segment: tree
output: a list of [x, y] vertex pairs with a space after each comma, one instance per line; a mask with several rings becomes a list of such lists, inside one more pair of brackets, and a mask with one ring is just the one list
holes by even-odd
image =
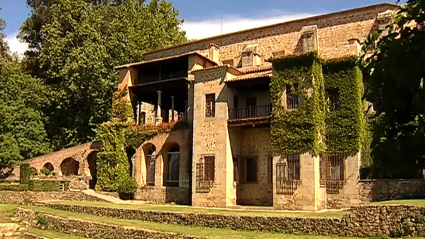
[[[8, 61], [12, 58], [11, 57], [9, 50], [9, 47], [6, 41], [5, 40], [6, 35], [4, 34], [4, 30], [6, 26], [6, 22], [1, 18], [0, 19], [0, 63], [3, 62]], [[0, 11], [2, 10], [0, 7]]]
[[12, 166], [16, 162], [50, 152], [49, 143], [46, 132], [44, 128], [44, 116], [40, 110], [45, 102], [45, 90], [40, 80], [34, 78], [22, 72], [17, 63], [11, 62], [7, 63], [0, 63], [0, 84], [2, 87], [0, 91], [0, 168]]
[[374, 54], [362, 56], [365, 60], [366, 99], [374, 104], [376, 115], [379, 119], [374, 131], [374, 139], [372, 143], [373, 165], [377, 176], [393, 178], [402, 177], [421, 177], [425, 153], [425, 121], [424, 117], [425, 109], [425, 91], [424, 87], [425, 67], [425, 11], [425, 1], [419, 0], [409, 0], [397, 13], [394, 24], [388, 27], [388, 34], [374, 34], [369, 40], [365, 50], [372, 50]]
[[33, 8], [32, 14], [22, 27], [21, 38], [30, 44], [30, 50], [26, 55], [25, 66], [33, 75], [42, 77], [48, 87], [49, 95], [49, 104], [45, 111], [49, 118], [47, 126], [49, 136], [52, 140], [53, 149], [57, 149], [82, 143], [93, 140], [95, 134], [94, 129], [100, 124], [109, 120], [112, 100], [112, 94], [117, 84], [118, 77], [113, 67], [130, 62], [143, 60], [143, 54], [147, 51], [186, 41], [185, 32], [180, 30], [181, 20], [177, 18], [178, 12], [167, 1], [151, 0], [148, 5], [142, 0], [100, 1], [78, 0], [28, 0]]

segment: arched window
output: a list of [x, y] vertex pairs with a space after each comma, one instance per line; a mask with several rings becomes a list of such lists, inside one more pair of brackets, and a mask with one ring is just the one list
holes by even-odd
[[178, 144], [173, 144], [167, 154], [166, 159], [164, 163], [164, 171], [165, 185], [168, 186], [179, 186], [179, 181], [180, 153], [180, 149]]
[[79, 167], [79, 162], [72, 158], [67, 158], [61, 163], [60, 168], [61, 166], [61, 171], [63, 176], [76, 175], [78, 175]]
[[146, 168], [146, 184], [152, 186], [155, 184], [155, 165], [156, 153], [156, 149], [154, 145], [152, 144], [148, 144], [143, 147], [145, 156]]

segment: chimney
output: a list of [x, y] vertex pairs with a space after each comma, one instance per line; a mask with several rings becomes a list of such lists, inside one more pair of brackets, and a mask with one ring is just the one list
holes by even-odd
[[259, 54], [257, 49], [258, 49], [257, 45], [247, 45], [242, 52], [241, 63], [241, 67], [245, 67], [261, 65], [261, 58]]
[[360, 41], [357, 39], [349, 39], [351, 40], [347, 40], [349, 41], [350, 55], [355, 56], [359, 56], [361, 52], [361, 48]]
[[209, 59], [210, 59], [218, 64], [219, 64], [220, 60], [219, 50], [219, 46], [213, 43], [212, 42], [209, 46]]

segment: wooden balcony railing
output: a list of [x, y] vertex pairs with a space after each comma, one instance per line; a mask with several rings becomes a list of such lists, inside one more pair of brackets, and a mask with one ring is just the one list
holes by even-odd
[[256, 106], [244, 108], [229, 109], [229, 119], [235, 119], [252, 118], [270, 116], [271, 114], [271, 109], [272, 109], [271, 105], [267, 105], [263, 106]]
[[152, 76], [145, 76], [140, 78], [138, 82], [141, 83], [157, 82], [160, 81], [171, 79], [179, 78], [188, 76], [188, 71], [180, 71], [176, 72], [173, 72], [160, 74]]

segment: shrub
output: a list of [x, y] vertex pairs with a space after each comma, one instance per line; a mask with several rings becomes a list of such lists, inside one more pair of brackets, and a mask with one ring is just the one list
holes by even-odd
[[130, 177], [127, 177], [124, 179], [119, 183], [118, 190], [119, 193], [134, 194], [137, 190], [137, 183], [134, 178]]
[[27, 184], [29, 183], [31, 174], [30, 169], [30, 165], [28, 164], [21, 164], [20, 167], [20, 184]]
[[28, 185], [28, 189], [31, 191], [42, 191], [46, 192], [57, 191], [62, 191], [62, 184], [63, 186], [63, 190], [68, 190], [69, 188], [69, 181], [49, 180], [43, 180], [39, 181], [31, 181]]
[[55, 172], [48, 169], [49, 168], [44, 167], [40, 169], [40, 173], [46, 176], [53, 175], [55, 175]]
[[34, 168], [30, 168], [30, 175], [33, 176], [37, 176], [38, 174], [37, 170]]
[[0, 191], [24, 191], [28, 190], [28, 184], [0, 184]]

